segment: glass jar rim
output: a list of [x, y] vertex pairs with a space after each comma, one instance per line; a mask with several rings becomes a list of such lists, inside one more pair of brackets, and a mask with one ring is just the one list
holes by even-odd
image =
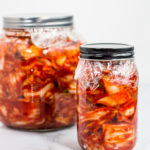
[[43, 28], [50, 27], [64, 27], [73, 26], [73, 15], [69, 14], [59, 13], [33, 13], [31, 14], [18, 14], [10, 15], [3, 17], [3, 28], [6, 29], [21, 29], [32, 28], [36, 28], [45, 27]]
[[93, 43], [89, 44], [81, 45], [80, 50], [80, 58], [85, 59], [103, 60], [120, 59], [134, 58], [134, 46], [128, 44], [116, 43]]

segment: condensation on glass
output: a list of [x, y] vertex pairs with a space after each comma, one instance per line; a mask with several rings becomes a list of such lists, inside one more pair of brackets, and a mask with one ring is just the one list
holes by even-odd
[[134, 146], [136, 142], [137, 132], [137, 106], [138, 84], [138, 74], [134, 58], [134, 47], [129, 45], [121, 44], [89, 44], [81, 46], [81, 53], [79, 63], [77, 68], [75, 77], [77, 81], [77, 94], [78, 128], [78, 140], [81, 147], [85, 150], [131, 150]]
[[79, 48], [81, 44], [81, 40], [74, 31], [73, 26], [73, 16], [64, 14], [35, 14], [31, 15], [15, 15], [3, 17], [3, 22], [4, 32], [1, 36], [0, 41], [0, 113], [0, 119], [5, 125], [19, 129], [39, 130], [48, 129], [56, 129], [69, 126], [75, 123], [76, 104], [75, 97], [76, 85], [74, 81], [74, 73], [78, 62]]

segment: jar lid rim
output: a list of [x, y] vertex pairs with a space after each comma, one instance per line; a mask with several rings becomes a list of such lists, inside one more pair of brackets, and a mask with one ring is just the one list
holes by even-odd
[[92, 44], [88, 44], [82, 45], [80, 47], [80, 58], [91, 59], [114, 59], [129, 58], [133, 58], [134, 56], [134, 46], [128, 44], [116, 43], [90, 43]]
[[16, 14], [4, 16], [3, 19], [3, 28], [11, 28], [22, 29], [29, 28], [46, 27], [57, 27], [72, 26], [73, 24], [73, 15], [65, 13], [36, 13], [28, 14], [30, 13], [24, 14], [19, 13], [21, 14]]

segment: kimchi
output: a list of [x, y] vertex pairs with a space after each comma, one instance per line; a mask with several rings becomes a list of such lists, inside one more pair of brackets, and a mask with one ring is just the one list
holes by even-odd
[[[23, 22], [19, 20], [21, 22], [15, 22], [16, 17], [11, 17], [12, 23], [8, 22], [9, 17], [4, 18], [4, 34], [0, 40], [0, 111], [0, 118], [3, 123], [8, 126], [19, 129], [30, 129], [35, 130], [52, 129], [56, 129], [72, 125], [75, 123], [76, 117], [76, 102], [75, 98], [76, 84], [74, 80], [74, 74], [78, 61], [79, 51], [79, 47], [81, 44], [80, 40], [74, 35], [72, 25], [69, 21], [68, 24], [64, 24], [63, 19], [67, 20], [72, 21], [72, 16], [59, 16], [53, 15], [47, 20], [42, 19], [37, 23], [38, 20], [32, 20], [33, 17], [24, 18], [24, 20], [36, 21], [29, 24]], [[60, 22], [59, 27], [55, 21], [54, 23], [54, 18]], [[51, 24], [52, 21], [53, 27]]]
[[[133, 56], [133, 49], [131, 46], [122, 44], [104, 44], [89, 44], [81, 46], [81, 51], [80, 60], [76, 71], [77, 89], [77, 97], [78, 123], [77, 121], [78, 129], [78, 139], [79, 143], [84, 150], [131, 150], [134, 146], [136, 142], [137, 128], [137, 106], [138, 84], [138, 74], [137, 70]], [[113, 53], [118, 54], [117, 58]], [[127, 53], [129, 55], [124, 55]]]

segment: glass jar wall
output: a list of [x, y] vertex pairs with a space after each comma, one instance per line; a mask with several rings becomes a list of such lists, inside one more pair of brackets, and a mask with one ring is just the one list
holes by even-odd
[[77, 35], [74, 32], [72, 24], [73, 24], [73, 17], [69, 15], [51, 14], [53, 15], [43, 14], [45, 15], [31, 16], [10, 16], [4, 17], [4, 34], [1, 36], [0, 43], [0, 116], [1, 120], [5, 125], [19, 129], [39, 130], [50, 129], [56, 129], [69, 126], [75, 123], [76, 105], [75, 97], [76, 85], [74, 81], [74, 73], [78, 62], [79, 48], [81, 42]]
[[81, 46], [81, 51], [80, 60], [76, 71], [77, 89], [78, 109], [78, 139], [79, 143], [84, 150], [131, 150], [134, 146], [136, 141], [137, 129], [137, 105], [138, 83], [138, 74], [137, 70], [133, 56], [133, 47], [128, 45], [120, 44], [90, 44]]

